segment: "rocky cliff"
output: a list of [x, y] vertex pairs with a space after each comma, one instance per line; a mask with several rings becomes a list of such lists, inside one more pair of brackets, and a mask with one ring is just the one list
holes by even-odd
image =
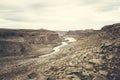
[[0, 58], [0, 65], [1, 63], [0, 70], [0, 80], [44, 80], [120, 80], [120, 37], [120, 29], [119, 24], [115, 24], [107, 26], [104, 27], [100, 30], [95, 31], [94, 35], [93, 33], [82, 37], [77, 34], [77, 41], [73, 43], [70, 43], [59, 51], [58, 53], [43, 57], [26, 59], [17, 59], [13, 60], [6, 58], [4, 59]]
[[50, 44], [55, 44], [60, 41], [59, 35], [56, 32], [47, 30], [42, 30], [44, 29], [38, 30], [14, 30], [4, 29], [0, 29], [0, 56], [6, 56], [10, 55], [8, 56], [13, 55], [11, 56], [15, 55], [13, 56], [17, 55], [21, 55], [30, 53], [31, 51], [36, 49], [40, 49], [41, 47], [40, 45], [44, 46]]
[[[70, 45], [64, 49], [56, 56], [46, 59], [45, 63], [47, 63], [47, 65], [44, 65], [40, 67], [44, 69], [42, 70], [40, 70], [42, 74], [43, 73], [45, 75], [43, 80], [120, 80], [120, 53], [120, 36], [119, 38], [120, 30], [119, 24], [114, 24], [112, 25], [103, 27], [101, 30], [97, 30], [94, 34], [92, 34], [85, 36], [85, 35], [80, 39], [76, 42]], [[50, 63], [46, 60], [51, 60], [52, 63]], [[80, 33], [82, 32], [78, 32]], [[77, 33], [76, 35], [78, 35]], [[78, 34], [80, 35], [82, 34]], [[39, 72], [39, 70], [37, 71]], [[76, 34], [76, 31], [75, 32]], [[73, 36], [74, 38], [74, 35]]]
[[120, 36], [120, 23], [116, 23], [118, 24], [108, 25], [103, 27], [102, 30], [102, 31], [107, 32], [105, 33], [112, 37], [115, 38], [119, 38]]
[[88, 30], [81, 30], [69, 31], [65, 34], [68, 36], [69, 34], [69, 36], [73, 36], [79, 39], [86, 37], [95, 33], [95, 30], [91, 29], [86, 29]]

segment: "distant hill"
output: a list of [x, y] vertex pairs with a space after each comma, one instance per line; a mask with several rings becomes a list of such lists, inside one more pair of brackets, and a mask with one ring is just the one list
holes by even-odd
[[[7, 29], [0, 29], [0, 56], [15, 55], [19, 55], [23, 54], [22, 55], [27, 53], [31, 51], [33, 51], [31, 50], [37, 47], [35, 46], [42, 45], [55, 44], [60, 41], [59, 35], [56, 32], [42, 29], [40, 30], [23, 30]], [[39, 46], [38, 49], [40, 48]], [[34, 46], [36, 47], [33, 47]]]
[[82, 37], [86, 37], [95, 33], [96, 31], [92, 29], [88, 29], [84, 30], [77, 30], [69, 31], [65, 34], [67, 35], [70, 36], [73, 36], [79, 39], [84, 38]]

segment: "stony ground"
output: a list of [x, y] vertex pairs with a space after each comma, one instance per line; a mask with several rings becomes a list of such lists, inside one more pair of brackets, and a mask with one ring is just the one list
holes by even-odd
[[120, 48], [120, 38], [114, 39], [106, 39], [102, 37], [104, 36], [98, 35], [93, 35], [86, 38], [81, 39], [73, 43], [70, 43], [69, 46], [63, 47], [59, 53], [45, 57], [25, 58], [27, 59], [22, 58], [18, 59], [17, 58], [12, 60], [11, 58], [10, 60], [4, 59], [6, 60], [1, 59], [0, 62], [2, 66], [0, 66], [0, 80], [120, 80], [120, 54], [119, 56]]
[[[114, 25], [109, 25], [104, 27], [100, 30], [93, 32], [95, 33], [87, 36], [79, 37], [79, 33], [76, 37], [77, 41], [73, 43], [71, 43], [67, 46], [64, 47], [57, 53], [56, 54], [43, 57], [40, 55], [38, 55], [40, 51], [40, 54], [45, 54], [42, 52], [46, 52], [49, 53], [48, 51], [53, 48], [49, 48], [50, 46], [41, 49], [31, 53], [37, 56], [22, 56], [14, 57], [16, 56], [10, 57], [0, 57], [0, 80], [120, 80], [120, 24], [112, 24]], [[31, 45], [33, 46], [31, 47], [37, 47], [35, 46]], [[2, 47], [4, 46], [2, 45], [1, 45]]]

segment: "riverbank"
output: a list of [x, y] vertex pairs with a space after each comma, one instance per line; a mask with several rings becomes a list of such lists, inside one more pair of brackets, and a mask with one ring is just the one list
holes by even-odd
[[[58, 56], [58, 52], [60, 54], [62, 50], [63, 50], [66, 45], [67, 48], [69, 44], [70, 45], [69, 43], [71, 43], [75, 41], [77, 41], [72, 38], [66, 38], [64, 39], [68, 41], [65, 41], [61, 42], [62, 44], [57, 46], [53, 48], [52, 52], [48, 53], [46, 50], [46, 54], [40, 55], [38, 58], [38, 55], [30, 57], [31, 56], [27, 57], [22, 56], [16, 57], [5, 57], [0, 59], [0, 65], [1, 63], [0, 70], [0, 78], [1, 80], [6, 79], [13, 80], [15, 79], [20, 80], [21, 77], [22, 80], [24, 79], [20, 76], [24, 76], [23, 75], [26, 77], [27, 77], [27, 75], [33, 71], [34, 71], [33, 67], [35, 67], [35, 70], [39, 68], [37, 67], [41, 65], [41, 62], [45, 62], [46, 64], [46, 61], [49, 61], [45, 59], [48, 59], [49, 57], [49, 59], [56, 56], [57, 54]], [[12, 74], [12, 76], [8, 76], [11, 74]], [[15, 78], [19, 76], [20, 78]], [[26, 78], [25, 80], [27, 80]], [[56, 51], [53, 51], [54, 50]]]
[[69, 45], [69, 43], [72, 43], [76, 41], [76, 39], [71, 37], [65, 37], [65, 39], [63, 40], [64, 41], [60, 43], [60, 45], [53, 48], [52, 52], [38, 57], [46, 57], [50, 55], [54, 55], [56, 53], [57, 54], [60, 50], [62, 47]]
[[[114, 79], [110, 76], [114, 74], [115, 77], [119, 80], [119, 73], [116, 73], [119, 70], [119, 65], [116, 65], [120, 62], [115, 60], [119, 60], [119, 55], [116, 55], [120, 52], [117, 53], [113, 48], [112, 53], [111, 53], [110, 49], [106, 48], [107, 49], [103, 49], [100, 47], [106, 47], [114, 42], [114, 40], [110, 40], [106, 42], [106, 39], [103, 39], [98, 36], [94, 35], [94, 36], [87, 37], [81, 40], [79, 40], [76, 42], [69, 44], [67, 45], [69, 46], [64, 46], [60, 51], [53, 55], [47, 56], [46, 57], [34, 58], [19, 60], [18, 60], [11, 62], [8, 61], [7, 63], [3, 65], [4, 67], [1, 66], [0, 72], [2, 72], [0, 76], [0, 79], [2, 80], [2, 78], [3, 76], [5, 80], [40, 80], [75, 80], [112, 80]], [[105, 55], [104, 51], [107, 51], [108, 54]], [[111, 46], [111, 47], [116, 45], [117, 47], [117, 44], [115, 44]], [[106, 45], [103, 45], [103, 43], [106, 43]], [[115, 66], [115, 68], [111, 68]], [[118, 69], [117, 70], [117, 71], [115, 70], [114, 69]], [[118, 48], [115, 49], [119, 50]], [[112, 54], [113, 53], [115, 54]], [[7, 66], [8, 65], [10, 66]], [[10, 75], [11, 74], [13, 75]]]
[[[68, 42], [68, 45], [61, 48], [60, 47], [60, 51], [55, 53], [55, 54], [43, 57], [41, 57], [25, 59], [9, 61], [9, 60], [5, 62], [0, 63], [0, 80], [120, 80], [120, 53], [120, 39], [119, 34], [120, 28], [120, 24], [115, 24], [117, 25], [112, 25], [105, 27], [101, 30], [97, 31], [93, 34], [85, 37], [85, 36], [81, 39], [82, 38], [77, 38], [77, 41], [74, 42], [69, 44]], [[67, 41], [69, 40], [64, 40]]]

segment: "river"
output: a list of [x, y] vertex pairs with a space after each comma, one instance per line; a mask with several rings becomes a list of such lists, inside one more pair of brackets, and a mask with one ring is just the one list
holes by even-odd
[[76, 40], [76, 39], [71, 37], [67, 37], [64, 39], [66, 40], [60, 43], [62, 44], [53, 48], [53, 52], [50, 53], [45, 55], [39, 57], [43, 57], [51, 55], [56, 53], [60, 51], [61, 48], [68, 45], [69, 43], [77, 41]]

